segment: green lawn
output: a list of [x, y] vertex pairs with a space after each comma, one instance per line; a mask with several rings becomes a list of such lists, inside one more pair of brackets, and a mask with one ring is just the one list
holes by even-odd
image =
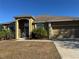
[[55, 45], [51, 42], [52, 43], [47, 42], [49, 43], [45, 42], [28, 42], [24, 41], [26, 42], [16, 41], [0, 41], [0, 59], [61, 59], [59, 54], [56, 48], [55, 49]]

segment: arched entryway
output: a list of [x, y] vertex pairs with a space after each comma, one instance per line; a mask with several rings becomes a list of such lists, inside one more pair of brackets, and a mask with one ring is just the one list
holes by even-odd
[[29, 20], [25, 19], [21, 19], [20, 21], [19, 19], [19, 34], [20, 38], [28, 38], [29, 36]]
[[31, 33], [34, 27], [32, 24], [34, 22], [34, 18], [31, 16], [23, 16], [19, 17], [15, 17], [15, 21], [16, 19], [15, 24], [15, 28], [16, 26], [15, 32], [16, 36], [15, 34], [16, 39], [25, 38], [23, 37], [28, 38], [32, 37], [31, 36]]

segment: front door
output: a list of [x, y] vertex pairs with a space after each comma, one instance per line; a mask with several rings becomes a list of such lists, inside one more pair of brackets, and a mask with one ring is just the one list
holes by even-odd
[[29, 37], [29, 23], [26, 23], [25, 21], [24, 25], [24, 29], [25, 37]]

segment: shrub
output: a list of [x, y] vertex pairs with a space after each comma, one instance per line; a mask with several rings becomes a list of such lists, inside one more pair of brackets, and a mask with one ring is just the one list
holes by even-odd
[[0, 31], [0, 38], [1, 40], [10, 39], [11, 37], [12, 31], [10, 30], [4, 30]]
[[6, 36], [5, 34], [6, 39], [10, 39], [11, 37], [12, 31], [10, 30], [5, 30], [5, 32]]
[[4, 31], [0, 31], [0, 39], [4, 39], [6, 34], [5, 33]]
[[32, 38], [46, 38], [47, 37], [47, 33], [46, 29], [42, 28], [36, 28], [38, 29], [34, 29], [32, 32]]

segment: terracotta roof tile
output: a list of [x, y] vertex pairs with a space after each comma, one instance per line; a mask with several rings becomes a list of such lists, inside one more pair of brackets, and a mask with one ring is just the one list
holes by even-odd
[[36, 16], [35, 18], [36, 22], [49, 22], [54, 21], [52, 22], [59, 21], [70, 21], [79, 20], [79, 17], [74, 17], [62, 16]]

